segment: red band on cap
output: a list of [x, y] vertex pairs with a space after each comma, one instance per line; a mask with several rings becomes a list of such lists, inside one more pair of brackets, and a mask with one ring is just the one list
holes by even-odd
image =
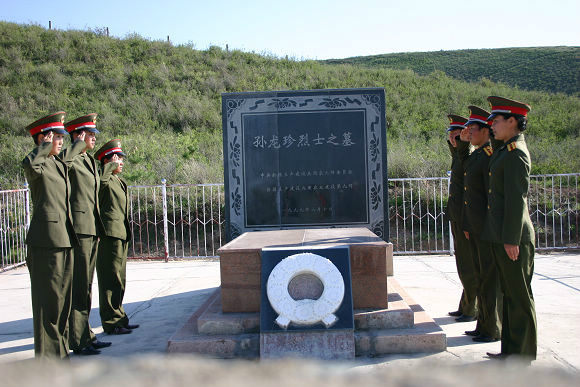
[[72, 125], [66, 127], [66, 129], [69, 133], [79, 129], [88, 128], [96, 128], [96, 124], [94, 122], [90, 121], [88, 122], [80, 123]]
[[101, 160], [103, 157], [108, 155], [114, 153], [122, 152], [122, 149], [119, 147], [114, 147], [116, 148], [111, 148], [107, 150], [102, 152], [96, 156], [98, 160]]
[[64, 129], [63, 123], [59, 121], [57, 122], [53, 122], [45, 124], [40, 125], [29, 130], [29, 131], [32, 137], [33, 136], [39, 133], [47, 130], [58, 129]]
[[469, 119], [472, 120], [477, 120], [485, 122], [487, 122], [487, 116], [482, 116], [474, 114], [472, 114]]
[[451, 120], [450, 126], [461, 126], [465, 127], [465, 123], [464, 122], [452, 121]]
[[511, 106], [493, 106], [492, 109], [492, 113], [496, 113], [509, 112], [513, 114], [519, 114], [517, 115], [527, 116], [528, 109], [524, 108]]

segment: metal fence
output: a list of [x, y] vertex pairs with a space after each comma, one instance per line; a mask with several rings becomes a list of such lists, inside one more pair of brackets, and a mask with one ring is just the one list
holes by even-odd
[[0, 191], [0, 250], [2, 259], [0, 268], [2, 271], [10, 269], [25, 263], [26, 252], [25, 241], [26, 234], [30, 218], [29, 191], [25, 185], [26, 188], [22, 189]]
[[445, 214], [445, 208], [448, 195], [449, 177], [436, 177], [432, 178], [418, 178], [388, 179], [390, 241], [393, 245], [394, 254], [422, 254], [449, 253], [453, 245], [449, 224]]
[[[145, 186], [130, 186], [130, 223], [132, 235], [129, 247], [129, 257], [143, 259], [162, 259], [215, 257], [217, 250], [225, 241], [223, 184], [168, 185], [163, 180], [161, 185]], [[396, 255], [415, 254], [452, 253], [453, 243], [445, 211], [448, 194], [449, 177], [388, 179], [390, 238]], [[579, 186], [580, 172], [575, 174], [531, 175], [529, 198], [529, 211], [536, 230], [536, 249], [548, 250], [580, 248], [580, 195]], [[2, 255], [2, 271], [25, 263], [26, 252], [24, 241], [30, 216], [30, 208], [28, 188], [16, 190], [0, 191], [0, 247]]]
[[135, 258], [182, 258], [217, 257], [216, 251], [225, 242], [224, 215], [224, 199], [223, 184], [208, 184], [190, 185], [186, 184], [166, 185], [164, 180], [160, 186], [130, 186], [130, 221], [132, 237], [129, 247], [129, 256]]

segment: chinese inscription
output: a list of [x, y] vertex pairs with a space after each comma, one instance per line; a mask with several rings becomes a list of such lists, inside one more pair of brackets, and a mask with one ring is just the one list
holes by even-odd
[[384, 238], [384, 197], [383, 178], [386, 174], [384, 119], [384, 91], [380, 89], [349, 89], [345, 90], [224, 94], [224, 150], [226, 189], [226, 228], [230, 239], [245, 231], [291, 227], [366, 226]]

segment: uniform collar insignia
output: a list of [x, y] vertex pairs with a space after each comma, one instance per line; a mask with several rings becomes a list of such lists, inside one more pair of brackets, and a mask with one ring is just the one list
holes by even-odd
[[516, 142], [512, 142], [508, 144], [507, 143], [507, 147], [508, 151], [512, 151], [517, 148]]
[[488, 145], [483, 148], [483, 149], [487, 156], [491, 156], [493, 153], [493, 147], [492, 149], [491, 145]]

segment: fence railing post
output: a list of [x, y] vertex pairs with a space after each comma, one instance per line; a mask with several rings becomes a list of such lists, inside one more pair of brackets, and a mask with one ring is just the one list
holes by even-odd
[[[452, 230], [451, 226], [451, 222], [447, 222], [449, 223], [449, 254], [450, 256], [454, 255], [454, 242]], [[449, 171], [447, 172], [448, 178], [447, 176], [448, 188], [448, 193], [450, 189], [450, 183], [451, 171]], [[448, 215], [447, 213], [447, 217], [449, 217]]]
[[26, 232], [29, 228], [30, 224], [30, 199], [29, 197], [30, 193], [29, 189], [29, 185], [26, 181], [24, 184], [25, 194], [25, 220]]
[[168, 229], [167, 203], [167, 202], [166, 179], [162, 179], [162, 195], [163, 217], [163, 226], [164, 242], [164, 246], [165, 262], [168, 262], [169, 252]]

